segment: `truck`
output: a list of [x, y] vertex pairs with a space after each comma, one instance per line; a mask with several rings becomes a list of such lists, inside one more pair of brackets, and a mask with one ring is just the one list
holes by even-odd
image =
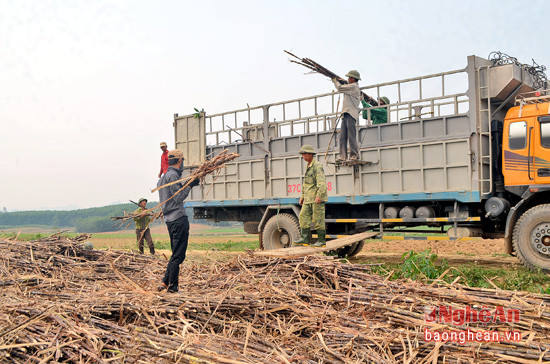
[[[226, 149], [241, 155], [216, 174], [207, 176], [200, 188], [193, 189], [185, 206], [193, 208], [195, 219], [243, 222], [245, 232], [259, 235], [260, 248], [266, 250], [290, 247], [299, 234], [298, 214], [302, 180], [306, 166], [297, 152], [305, 143], [314, 147], [318, 161], [323, 163], [327, 181], [326, 226], [328, 239], [368, 231], [377, 232], [380, 238], [413, 226], [425, 226], [446, 231], [450, 240], [476, 239], [476, 243], [483, 244], [483, 239], [504, 237], [506, 253], [516, 255], [527, 268], [550, 272], [550, 95], [546, 90], [546, 77], [541, 70], [523, 65], [515, 60], [496, 57], [489, 59], [473, 55], [468, 57], [466, 68], [360, 87], [363, 92], [376, 98], [388, 96], [388, 123], [372, 125], [370, 113], [375, 106], [365, 109], [368, 118], [358, 120], [357, 134], [360, 150], [360, 159], [352, 163], [337, 163], [336, 126], [339, 114], [339, 95], [336, 91], [209, 115], [203, 112], [174, 117], [175, 145], [185, 153], [187, 171]], [[353, 256], [361, 250], [366, 241], [359, 241], [336, 251], [339, 256]]]

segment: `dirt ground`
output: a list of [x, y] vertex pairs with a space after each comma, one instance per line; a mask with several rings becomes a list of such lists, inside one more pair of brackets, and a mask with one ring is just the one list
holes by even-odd
[[411, 250], [420, 251], [430, 248], [432, 252], [439, 255], [456, 254], [483, 255], [491, 255], [504, 253], [504, 239], [485, 239], [483, 240], [459, 241], [450, 241], [446, 240], [436, 241], [410, 240], [398, 240], [394, 241], [388, 240], [369, 240], [365, 245], [362, 251], [379, 252], [385, 252], [404, 253]]
[[362, 251], [355, 257], [352, 260], [356, 261], [369, 262], [399, 263], [403, 254], [412, 250], [419, 252], [430, 248], [433, 253], [437, 254], [440, 259], [445, 259], [452, 265], [470, 264], [473, 263], [480, 265], [494, 267], [503, 267], [520, 266], [522, 265], [517, 258], [504, 253], [504, 239], [484, 239], [482, 240], [463, 241], [465, 242], [444, 240], [438, 241], [404, 240], [393, 241], [387, 240], [371, 240], [366, 243]]

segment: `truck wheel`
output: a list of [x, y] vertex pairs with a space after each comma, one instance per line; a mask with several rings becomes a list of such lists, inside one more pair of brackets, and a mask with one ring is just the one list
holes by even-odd
[[346, 246], [336, 250], [327, 252], [327, 255], [335, 255], [341, 258], [351, 257], [356, 255], [361, 251], [364, 246], [365, 242], [364, 240], [361, 241], [348, 246]]
[[550, 204], [545, 204], [531, 208], [520, 217], [514, 228], [512, 240], [514, 250], [522, 263], [531, 270], [539, 268], [546, 272], [550, 272]]
[[359, 242], [352, 245], [352, 247], [355, 247], [355, 249], [354, 249], [348, 253], [348, 257], [351, 257], [357, 255], [363, 248], [365, 244], [365, 240], [363, 240]]
[[293, 215], [286, 213], [280, 213], [282, 214], [272, 216], [267, 222], [263, 228], [262, 239], [261, 243], [262, 243], [264, 250], [270, 250], [291, 247], [293, 240], [297, 240], [299, 236], [299, 226], [298, 219]]

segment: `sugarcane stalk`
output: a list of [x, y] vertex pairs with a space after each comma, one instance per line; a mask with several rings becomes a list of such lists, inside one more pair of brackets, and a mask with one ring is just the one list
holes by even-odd
[[[336, 79], [340, 84], [346, 84], [349, 82], [321, 65], [313, 60], [308, 58], [301, 58], [290, 52], [285, 50], [284, 52], [299, 60], [289, 60], [293, 63], [296, 63], [309, 69], [332, 79]], [[362, 91], [361, 92], [362, 97], [370, 104], [374, 106], [378, 106], [379, 102]]]

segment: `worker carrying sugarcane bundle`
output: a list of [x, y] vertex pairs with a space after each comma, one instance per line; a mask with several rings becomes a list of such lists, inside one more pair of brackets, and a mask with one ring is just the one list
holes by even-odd
[[[370, 109], [370, 120], [372, 121], [372, 125], [387, 123], [388, 119], [388, 111], [386, 107]], [[378, 102], [379, 106], [389, 105], [390, 101], [388, 97], [382, 96]], [[361, 101], [363, 108], [369, 108], [374, 105], [369, 104], [365, 99]], [[369, 120], [368, 110], [363, 110], [362, 115], [363, 119]]]
[[286, 53], [293, 57], [290, 61], [305, 67], [312, 71], [323, 75], [330, 78], [335, 85], [337, 90], [344, 94], [344, 99], [342, 113], [343, 119], [340, 134], [339, 145], [340, 143], [340, 155], [336, 162], [341, 162], [347, 159], [347, 145], [349, 139], [351, 160], [359, 160], [359, 150], [357, 140], [356, 126], [359, 119], [360, 109], [359, 105], [360, 101], [366, 100], [370, 106], [379, 106], [379, 102], [360, 90], [358, 82], [361, 79], [358, 70], [352, 70], [347, 73], [348, 81], [345, 80], [313, 60], [309, 58], [301, 58], [290, 52], [285, 50]]
[[[327, 195], [327, 184], [322, 164], [314, 158], [315, 152], [312, 146], [308, 145], [303, 145], [299, 151], [303, 159], [307, 164], [307, 166], [302, 185], [302, 193], [299, 202], [302, 207], [299, 215], [300, 235], [300, 239], [292, 242], [296, 245], [319, 247], [326, 247], [325, 210], [325, 202], [328, 200]], [[312, 222], [317, 233], [318, 238], [316, 243], [310, 245], [310, 235]]]
[[184, 157], [183, 152], [177, 148], [168, 153], [168, 160], [169, 166], [167, 171], [156, 184], [159, 188], [159, 199], [170, 237], [170, 242], [172, 253], [163, 278], [159, 290], [166, 290], [170, 293], [178, 292], [180, 264], [185, 260], [188, 245], [189, 231], [189, 223], [187, 214], [184, 207], [184, 201], [190, 193], [192, 188], [200, 184], [200, 178], [195, 178], [183, 186], [181, 178], [183, 169]]
[[148, 201], [144, 198], [140, 198], [138, 202], [138, 208], [134, 212], [135, 229], [137, 240], [139, 252], [140, 254], [144, 254], [144, 240], [146, 240], [150, 251], [151, 255], [155, 255], [155, 249], [154, 245], [149, 228], [149, 224], [152, 218], [152, 213], [148, 211], [146, 206]]
[[348, 83], [341, 83], [337, 76], [331, 79], [338, 91], [343, 93], [342, 121], [340, 130], [339, 145], [340, 152], [337, 161], [343, 161], [348, 159], [348, 154], [347, 145], [349, 140], [350, 152], [350, 160], [359, 160], [359, 149], [357, 139], [356, 125], [359, 117], [360, 111], [359, 105], [362, 98], [360, 89], [358, 83], [360, 79], [360, 73], [356, 70], [350, 70], [346, 75], [348, 78]]

